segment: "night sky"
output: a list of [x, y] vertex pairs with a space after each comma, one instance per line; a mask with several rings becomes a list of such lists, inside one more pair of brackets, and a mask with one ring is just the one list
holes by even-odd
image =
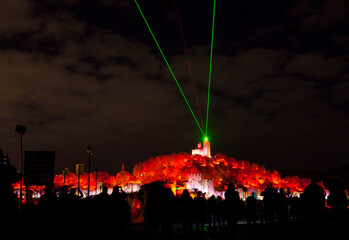
[[[60, 172], [65, 167], [72, 169], [76, 163], [87, 163], [88, 157], [86, 150], [89, 143], [93, 147], [92, 167], [117, 173], [124, 162], [126, 170], [131, 171], [135, 163], [160, 155], [191, 151], [202, 140], [202, 136], [156, 46], [133, 0], [13, 0], [0, 2], [0, 146], [14, 165], [19, 166], [19, 136], [15, 131], [16, 124], [28, 126], [23, 141], [24, 150], [56, 150], [56, 171]], [[222, 153], [234, 158], [264, 164], [269, 168], [301, 170], [326, 170], [348, 162], [349, 154], [349, 6], [348, 0], [217, 0], [208, 134], [211, 141], [212, 153]], [[213, 0], [176, 0], [195, 81], [202, 114], [205, 122]], [[200, 120], [185, 56], [174, 0], [137, 0], [196, 115]]]

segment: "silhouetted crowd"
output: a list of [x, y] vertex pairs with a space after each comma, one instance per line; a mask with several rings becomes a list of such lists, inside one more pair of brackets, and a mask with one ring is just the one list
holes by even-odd
[[[260, 223], [265, 225], [282, 224], [294, 222], [312, 226], [324, 224], [331, 224], [339, 231], [343, 231], [343, 226], [348, 223], [348, 197], [341, 181], [335, 182], [330, 189], [330, 193], [327, 199], [324, 189], [313, 180], [305, 189], [299, 198], [288, 195], [283, 189], [277, 190], [269, 186], [261, 194], [263, 200], [258, 200], [253, 192], [243, 201], [236, 190], [234, 184], [230, 183], [224, 197], [211, 195], [207, 200], [202, 192], [196, 192], [194, 197], [187, 189], [179, 196], [175, 196], [171, 189], [164, 187], [163, 182], [155, 182], [143, 185], [138, 193], [131, 195], [141, 202], [144, 222], [144, 234], [160, 233], [169, 236], [173, 233], [174, 225], [180, 223], [182, 233], [201, 232], [205, 230], [229, 233], [234, 233], [239, 220], [250, 225]], [[50, 236], [63, 237], [68, 234], [72, 237], [81, 237], [82, 233], [92, 236], [116, 236], [130, 231], [131, 215], [131, 210], [130, 194], [126, 194], [120, 187], [114, 187], [112, 192], [108, 194], [108, 188], [104, 186], [99, 194], [93, 197], [85, 198], [80, 190], [64, 186], [59, 189], [52, 189], [52, 186], [47, 186], [37, 203], [29, 199], [20, 209], [17, 195], [13, 193], [12, 184], [18, 181], [19, 177], [15, 168], [9, 165], [0, 164], [0, 178], [1, 236], [5, 236], [11, 239], [17, 239], [10, 237], [19, 234], [23, 236], [34, 229], [41, 228], [37, 234], [41, 237]]]
[[[104, 186], [101, 193], [93, 198], [82, 198], [82, 192], [74, 188], [70, 188], [63, 186], [58, 192], [52, 191], [52, 187], [47, 186], [44, 193], [36, 204], [31, 200], [22, 205], [21, 212], [21, 216], [18, 220], [25, 224], [20, 228], [24, 231], [20, 233], [25, 235], [27, 231], [34, 229], [40, 228], [36, 235], [40, 237], [51, 236], [53, 232], [59, 237], [65, 237], [67, 234], [72, 237], [80, 237], [88, 231], [90, 236], [112, 236], [125, 232], [130, 221], [130, 208], [126, 198], [127, 194], [118, 187], [114, 187], [112, 194], [108, 195], [108, 189]], [[19, 221], [17, 221], [11, 230], [18, 229]], [[18, 234], [18, 230], [13, 232]]]
[[348, 209], [348, 197], [343, 186], [340, 181], [334, 183], [327, 200], [327, 205], [325, 198], [326, 194], [323, 188], [314, 181], [304, 189], [306, 190], [298, 197], [287, 194], [283, 189], [277, 190], [269, 186], [261, 193], [263, 200], [258, 200], [253, 192], [243, 201], [236, 190], [234, 184], [229, 184], [228, 189], [225, 193], [224, 199], [213, 195], [206, 199], [201, 192], [197, 192], [194, 198], [191, 197], [188, 190], [184, 190], [181, 196], [177, 198], [173, 195], [171, 190], [164, 188], [160, 182], [153, 183], [143, 186], [142, 191], [144, 206], [144, 218], [147, 231], [168, 230], [172, 226], [161, 226], [166, 223], [170, 225], [176, 222], [181, 222], [182, 226], [183, 232], [199, 231], [203, 231], [205, 224], [208, 225], [209, 230], [233, 232], [238, 222], [242, 220], [249, 224], [254, 224], [258, 221], [263, 224], [286, 223], [290, 221], [313, 225], [327, 223], [336, 224], [347, 223]]

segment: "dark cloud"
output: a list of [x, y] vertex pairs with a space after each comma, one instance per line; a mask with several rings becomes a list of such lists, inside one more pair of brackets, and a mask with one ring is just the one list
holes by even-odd
[[303, 20], [302, 26], [306, 29], [317, 31], [332, 31], [334, 26], [335, 30], [336, 29], [344, 27], [345, 21], [349, 20], [348, 19], [349, 7], [346, 1], [344, 0], [317, 1], [316, 1], [312, 0], [307, 0], [303, 1], [299, 1], [299, 3], [295, 5], [291, 12], [292, 13], [299, 17], [302, 17], [304, 21]]
[[303, 76], [309, 78], [317, 80], [329, 79], [335, 82], [343, 72], [348, 70], [347, 65], [348, 56], [343, 56], [331, 57], [325, 58], [323, 53], [317, 52], [309, 52], [309, 53], [298, 55], [290, 60], [286, 69], [286, 73], [291, 74], [298, 74]]
[[[36, 1], [17, 0], [0, 2], [0, 127], [0, 147], [11, 155], [16, 165], [18, 157], [18, 137], [14, 131], [15, 124], [22, 124], [29, 127], [25, 139], [25, 150], [55, 150], [57, 154], [56, 170], [86, 161], [85, 147], [90, 143], [94, 149], [94, 166], [116, 172], [124, 161], [129, 171], [136, 162], [156, 155], [184, 151], [189, 152], [201, 138], [200, 133], [133, 2], [124, 0], [83, 1], [77, 0], [53, 1]], [[218, 2], [212, 76], [209, 128], [213, 152], [221, 152], [237, 158], [263, 163], [269, 167], [301, 169], [308, 168], [326, 168], [340, 164], [348, 157], [346, 137], [349, 132], [348, 125], [348, 30], [342, 27], [347, 20], [345, 1], [269, 1], [245, 0]], [[177, 1], [188, 49], [202, 115], [205, 123], [209, 60], [212, 3], [197, 1]], [[194, 112], [199, 119], [198, 111], [181, 39], [173, 1], [141, 1], [141, 6]]]
[[11, 35], [15, 33], [22, 32], [29, 32], [38, 30], [40, 27], [40, 21], [32, 17], [32, 11], [33, 7], [30, 1], [23, 0], [15, 0], [11, 1], [2, 1], [0, 4], [0, 30], [1, 34], [6, 36]]

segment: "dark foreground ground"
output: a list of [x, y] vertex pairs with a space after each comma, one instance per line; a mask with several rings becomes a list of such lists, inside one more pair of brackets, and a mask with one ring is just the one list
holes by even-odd
[[342, 226], [339, 231], [337, 227], [331, 224], [319, 224], [312, 226], [307, 226], [294, 222], [289, 222], [286, 224], [262, 224], [258, 223], [249, 225], [244, 223], [237, 225], [235, 231], [231, 232], [215, 230], [206, 226], [203, 232], [194, 231], [189, 233], [183, 233], [180, 224], [175, 224], [171, 234], [165, 234], [160, 231], [148, 233], [144, 233], [144, 224], [132, 224], [126, 232], [111, 233], [110, 231], [98, 230], [89, 231], [88, 229], [81, 230], [77, 229], [73, 232], [68, 231], [65, 229], [57, 229], [57, 232], [51, 232], [43, 237], [39, 229], [23, 232], [19, 229], [17, 233], [21, 232], [21, 238], [7, 238], [10, 239], [81, 239], [95, 239], [102, 240], [106, 239], [135, 240], [216, 240], [258, 240], [262, 239], [273, 240], [304, 240], [308, 239], [312, 240], [333, 239], [348, 239], [349, 226]]
[[294, 240], [313, 239], [348, 239], [349, 230], [349, 226], [343, 226], [339, 228], [331, 224], [320, 224], [312, 226], [307, 226], [294, 222], [289, 222], [286, 224], [238, 224], [234, 232], [229, 232], [210, 229], [207, 225], [204, 232], [196, 232], [195, 230], [191, 233], [184, 234], [181, 229], [181, 225], [175, 225], [172, 234], [170, 235], [163, 234], [159, 232], [148, 234], [144, 234], [143, 227], [140, 223], [132, 225], [127, 237], [119, 239], [150, 239], [158, 240], [163, 239], [168, 240], [172, 239], [174, 240], [187, 239], [220, 240], [231, 239], [242, 240], [253, 239], [286, 240], [290, 239]]
[[327, 239], [348, 239], [349, 229], [349, 223], [344, 223], [339, 226], [329, 223], [322, 223], [311, 225], [295, 221], [290, 221], [286, 223], [262, 224], [258, 222], [255, 224], [247, 224], [243, 221], [240, 221], [233, 232], [228, 232], [225, 230], [213, 229], [206, 225], [203, 232], [197, 232], [194, 227], [193, 232], [187, 233], [183, 233], [181, 224], [177, 223], [173, 226], [172, 234], [166, 234], [159, 231], [149, 233], [145, 233], [144, 228], [144, 224], [131, 224], [125, 232], [118, 232], [113, 229], [102, 229], [93, 227], [93, 222], [97, 219], [91, 219], [92, 226], [83, 226], [77, 227], [70, 225], [69, 229], [52, 226], [49, 231], [44, 231], [43, 226], [32, 222], [22, 222], [9, 236], [5, 237], [0, 233], [0, 240], [5, 239], [17, 239], [21, 240], [26, 239], [94, 239], [102, 240], [107, 239], [148, 240], [210, 240], [227, 240], [225, 239], [242, 240], [252, 239], [255, 240], [263, 239], [274, 240], [295, 240], [312, 239], [316, 240]]

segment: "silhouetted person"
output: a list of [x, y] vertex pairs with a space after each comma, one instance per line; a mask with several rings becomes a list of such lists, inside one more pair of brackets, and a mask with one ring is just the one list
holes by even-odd
[[327, 204], [331, 207], [331, 217], [335, 227], [335, 234], [338, 236], [343, 235], [345, 231], [345, 230], [348, 230], [342, 227], [347, 226], [348, 220], [347, 221], [348, 215], [348, 208], [347, 210], [348, 203], [347, 196], [346, 196], [344, 187], [341, 181], [338, 179], [333, 185], [330, 190], [330, 194], [327, 200]]
[[208, 209], [208, 220], [210, 229], [212, 226], [214, 231], [216, 228], [216, 222], [217, 212], [218, 208], [216, 199], [215, 195], [213, 195], [208, 199], [207, 203]]
[[69, 210], [69, 189], [67, 185], [63, 185], [60, 190], [59, 193], [57, 200], [57, 227], [58, 229], [62, 229], [66, 228], [67, 223], [66, 221], [67, 215], [68, 217], [70, 213]]
[[155, 203], [155, 199], [158, 193], [160, 187], [161, 189], [162, 185], [163, 184], [159, 181], [156, 182], [154, 182], [142, 185], [138, 195], [139, 200], [142, 202], [143, 207], [144, 229], [147, 235], [148, 234], [158, 230], [159, 228], [159, 222], [157, 214], [158, 213], [156, 204]]
[[186, 189], [185, 189], [182, 194], [179, 200], [181, 212], [181, 219], [183, 228], [183, 232], [188, 233], [186, 232], [191, 232], [193, 227], [193, 200], [189, 193], [190, 192]]
[[286, 194], [285, 195], [284, 189], [280, 189], [280, 192], [276, 194], [276, 209], [277, 221], [280, 222], [286, 222], [288, 218], [288, 206]]
[[106, 237], [109, 233], [109, 229], [110, 219], [111, 218], [110, 213], [111, 206], [110, 201], [110, 197], [108, 193], [108, 189], [107, 185], [102, 187], [102, 192], [97, 195], [94, 199], [94, 208], [95, 218], [97, 225], [97, 231], [101, 232], [102, 236], [102, 237]]
[[[76, 215], [74, 216], [78, 215], [81, 216], [81, 206], [80, 201], [83, 197], [83, 194], [80, 188], [76, 189], [77, 188], [71, 188], [68, 195], [69, 205], [69, 214]], [[75, 222], [77, 222], [76, 220]]]
[[[95, 204], [94, 197], [96, 197], [91, 195], [88, 197], [82, 198], [78, 200], [79, 216], [78, 220], [80, 225], [83, 228], [79, 231], [80, 235], [78, 236], [80, 239], [91, 238], [89, 239], [96, 238], [99, 233], [96, 230], [97, 225], [95, 220], [96, 218]], [[97, 193], [97, 188], [96, 191]]]
[[261, 196], [263, 196], [263, 218], [267, 224], [268, 222], [274, 223], [275, 219], [276, 200], [276, 193], [275, 189], [270, 186], [267, 186], [265, 190], [261, 193]]
[[302, 213], [302, 206], [300, 197], [296, 196], [293, 196], [288, 199], [288, 202], [290, 206], [289, 214], [289, 218], [292, 218], [293, 220], [297, 220], [297, 221], [301, 219]]
[[83, 197], [83, 193], [82, 193], [81, 189], [71, 188], [69, 192], [69, 199], [73, 201], [77, 201]]
[[29, 231], [35, 227], [37, 222], [39, 219], [38, 211], [38, 207], [36, 203], [36, 199], [33, 198], [33, 191], [26, 188], [25, 198], [26, 200], [24, 204], [22, 204], [20, 212], [20, 216], [21, 222], [26, 224], [22, 225], [23, 232]]
[[119, 186], [115, 186], [111, 195], [110, 196], [110, 201], [111, 228], [112, 230], [114, 235], [121, 234], [126, 231], [128, 225], [130, 221], [130, 207], [126, 199], [127, 195]]
[[305, 213], [304, 207], [305, 209], [304, 198], [304, 192], [300, 194], [299, 195], [298, 203], [299, 211], [299, 218], [300, 218], [303, 223], [304, 221], [305, 215], [304, 211]]
[[164, 187], [162, 181], [158, 181], [143, 185], [142, 185], [138, 195], [139, 199], [143, 204], [143, 209], [144, 225], [145, 233], [150, 237], [152, 237], [148, 235], [159, 230], [164, 234], [167, 235], [171, 234], [173, 225], [175, 209], [176, 205], [176, 199], [171, 189]]
[[3, 154], [0, 148], [0, 234], [3, 236], [7, 236], [15, 229], [16, 221], [18, 220], [19, 212], [19, 207], [18, 209], [19, 204], [17, 196], [13, 190], [12, 184], [20, 181], [21, 177], [18, 173], [15, 167], [10, 164], [10, 161], [7, 156]]
[[238, 221], [241, 211], [241, 203], [239, 194], [236, 190], [235, 192], [235, 187], [234, 183], [229, 183], [227, 191], [225, 193], [225, 203], [226, 215], [228, 231], [233, 232]]
[[224, 202], [221, 196], [218, 196], [216, 200], [217, 206], [216, 217], [218, 225], [219, 230], [222, 230], [225, 226], [225, 215]]
[[199, 231], [203, 231], [204, 229], [204, 224], [206, 219], [207, 207], [207, 203], [205, 198], [203, 198], [202, 194], [199, 190], [197, 193], [197, 195], [194, 200], [194, 213], [196, 226], [196, 230]]
[[43, 236], [48, 235], [52, 232], [57, 225], [56, 226], [57, 216], [58, 212], [57, 197], [56, 193], [52, 190], [52, 185], [47, 185], [44, 190], [45, 193], [40, 197], [39, 201], [39, 205], [40, 221], [42, 225]]
[[304, 207], [304, 216], [305, 220], [309, 223], [317, 223], [323, 220], [324, 220], [325, 210], [325, 198], [326, 194], [323, 188], [320, 185], [319, 186], [313, 178], [310, 185], [309, 185], [305, 188], [303, 197], [304, 197], [303, 201]]
[[127, 193], [123, 191], [121, 187], [117, 186], [114, 186], [113, 189], [113, 191], [111, 195], [110, 195], [113, 200], [125, 200], [127, 196]]
[[252, 223], [256, 223], [257, 219], [257, 200], [253, 191], [251, 194], [251, 195], [246, 198], [246, 219], [248, 224]]
[[69, 189], [67, 185], [63, 185], [60, 190], [59, 193], [58, 199], [59, 198], [61, 200], [66, 199], [68, 197], [69, 193]]
[[[81, 216], [79, 200], [81, 199], [82, 195], [81, 190], [77, 190], [76, 188], [71, 188], [68, 192], [68, 187], [64, 186], [63, 185], [60, 195], [58, 199], [62, 216], [61, 217], [63, 225], [63, 228], [67, 231], [65, 232], [69, 232], [71, 237], [77, 237], [79, 232], [75, 229], [78, 229], [80, 225], [81, 218], [76, 216]], [[78, 193], [79, 195], [76, 194]]]
[[158, 216], [162, 233], [166, 236], [168, 236], [173, 233], [172, 232], [175, 215], [176, 207], [176, 198], [173, 193], [171, 189], [169, 188], [161, 187], [163, 188], [159, 188], [158, 194], [156, 195], [155, 202], [157, 206]]

